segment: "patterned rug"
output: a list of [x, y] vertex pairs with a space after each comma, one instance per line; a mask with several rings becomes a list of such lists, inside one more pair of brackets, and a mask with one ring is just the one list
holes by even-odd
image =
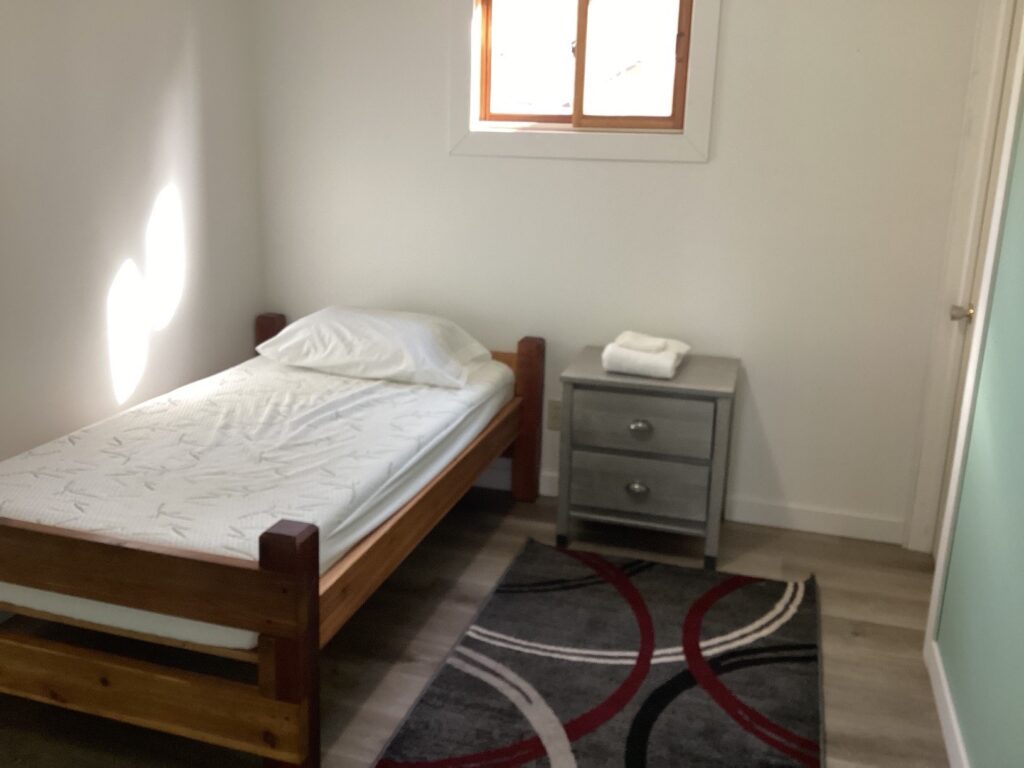
[[531, 541], [518, 557], [385, 751], [377, 768], [510, 768], [517, 766], [563, 768], [713, 766], [818, 766], [821, 734], [818, 608], [815, 582], [777, 582], [555, 549]]

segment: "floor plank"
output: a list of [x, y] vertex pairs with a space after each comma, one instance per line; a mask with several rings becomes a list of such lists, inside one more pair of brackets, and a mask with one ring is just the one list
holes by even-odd
[[[719, 566], [723, 571], [773, 578], [801, 578], [813, 572], [821, 590], [826, 726], [828, 764], [834, 768], [947, 766], [940, 730], [921, 653], [932, 566], [930, 558], [891, 546], [753, 526], [726, 524]], [[553, 503], [511, 506], [503, 494], [476, 490], [442, 523], [329, 645], [323, 656], [323, 715], [324, 765], [333, 768], [359, 768], [370, 765], [528, 537], [553, 544]], [[81, 768], [191, 766], [214, 768], [257, 766], [259, 762], [236, 754], [36, 704], [0, 697], [0, 752], [9, 768]], [[579, 531], [578, 546], [603, 552], [700, 566], [702, 549], [696, 540], [589, 525]]]

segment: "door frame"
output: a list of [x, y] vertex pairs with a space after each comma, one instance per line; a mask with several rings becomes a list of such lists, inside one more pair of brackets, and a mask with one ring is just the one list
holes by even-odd
[[948, 482], [945, 492], [944, 517], [936, 553], [936, 564], [924, 645], [924, 657], [931, 681], [950, 763], [953, 768], [966, 768], [970, 765], [937, 642], [937, 632], [949, 563], [977, 391], [982, 362], [996, 267], [1007, 203], [1024, 82], [1024, 10], [1016, 0], [1011, 26], [1010, 63], [1001, 90], [1003, 94], [997, 149], [997, 162], [989, 220], [985, 235], [975, 321], [969, 331], [969, 350], [959, 417], [956, 429]]
[[980, 317], [966, 331], [949, 320], [949, 306], [978, 300], [972, 295], [980, 285], [988, 233], [1000, 160], [1000, 139], [1005, 105], [1007, 101], [1007, 76], [1016, 43], [1015, 26], [1020, 0], [982, 0], [975, 32], [969, 87], [965, 105], [962, 147], [955, 178], [942, 292], [932, 311], [933, 330], [919, 436], [920, 449], [914, 497], [904, 530], [904, 546], [915, 551], [936, 552], [936, 531], [940, 529], [953, 457], [957, 410], [967, 378], [966, 346], [971, 343], [971, 330], [983, 324]]

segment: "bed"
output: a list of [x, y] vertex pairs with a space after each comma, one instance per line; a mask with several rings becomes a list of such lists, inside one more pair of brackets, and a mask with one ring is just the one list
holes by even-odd
[[[319, 766], [318, 652], [499, 455], [511, 455], [513, 496], [531, 502], [537, 495], [545, 346], [542, 339], [524, 338], [514, 353], [493, 353], [493, 360], [479, 365], [460, 391], [351, 379], [281, 366], [259, 357], [0, 464], [0, 611], [255, 665], [256, 685], [180, 669], [22, 631], [17, 620], [0, 626], [0, 692], [86, 712], [254, 754], [275, 766]], [[282, 315], [261, 315], [256, 324], [257, 344], [277, 334], [286, 324]]]

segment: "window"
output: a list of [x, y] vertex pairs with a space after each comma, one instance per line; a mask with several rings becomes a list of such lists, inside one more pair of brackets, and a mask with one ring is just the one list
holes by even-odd
[[633, 130], [683, 130], [694, 0], [477, 0], [480, 20], [480, 120], [486, 122], [560, 123], [582, 128]]
[[[581, 19], [579, 0], [449, 0], [449, 146], [452, 156], [542, 158], [610, 161], [704, 163], [711, 157], [711, 133], [722, 0], [670, 0], [668, 6], [656, 0], [588, 0], [582, 36], [578, 34]], [[649, 42], [651, 37], [669, 29], [668, 45]], [[667, 68], [653, 66], [666, 49], [672, 60]], [[644, 64], [638, 72], [637, 59], [621, 61], [639, 48]], [[667, 6], [667, 23], [653, 12]], [[657, 23], [642, 23], [652, 17]]]

